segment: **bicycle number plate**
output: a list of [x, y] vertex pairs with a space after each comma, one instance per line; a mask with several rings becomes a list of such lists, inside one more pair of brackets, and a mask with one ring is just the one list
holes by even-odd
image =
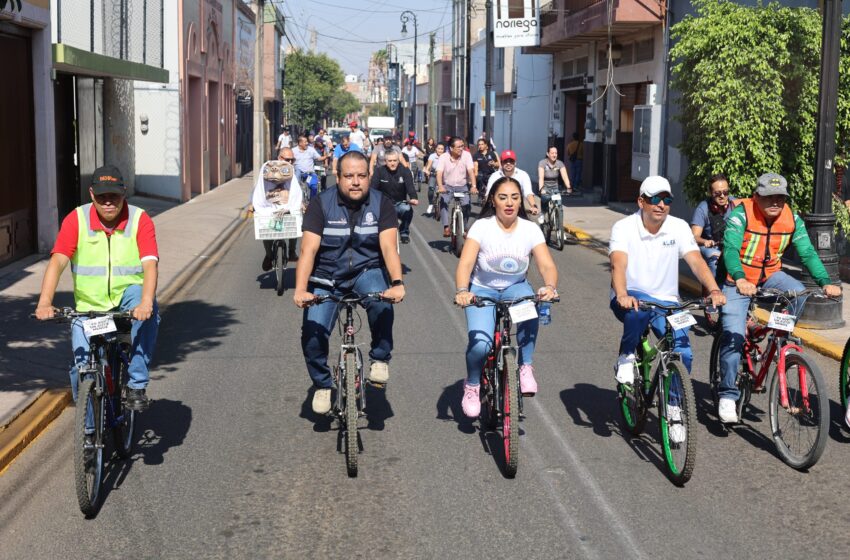
[[689, 311], [682, 311], [677, 313], [667, 316], [667, 320], [675, 330], [680, 330], [693, 325], [696, 324], [696, 320]]
[[513, 322], [518, 323], [538, 318], [535, 302], [529, 301], [510, 306], [509, 309], [509, 313]]
[[467, 193], [462, 193], [456, 192], [452, 194], [455, 199], [461, 199], [465, 198], [466, 194]]
[[113, 319], [109, 316], [104, 316], [90, 319], [83, 321], [84, 334], [89, 337], [99, 335], [105, 334], [117, 331], [117, 328]]
[[561, 195], [559, 194], [554, 194], [550, 197], [551, 201], [560, 202], [562, 199]]
[[794, 329], [796, 321], [796, 316], [777, 312], [771, 312], [767, 326], [774, 329], [792, 332]]

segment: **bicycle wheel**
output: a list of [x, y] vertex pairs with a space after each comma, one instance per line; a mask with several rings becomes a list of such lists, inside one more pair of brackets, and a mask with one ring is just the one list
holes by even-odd
[[453, 213], [454, 225], [453, 243], [455, 250], [456, 257], [460, 257], [462, 252], [465, 240], [464, 235], [464, 226], [463, 213], [460, 211]]
[[696, 458], [696, 433], [697, 417], [692, 382], [689, 376], [682, 373], [682, 366], [674, 361], [668, 364], [666, 374], [659, 385], [659, 396], [658, 413], [663, 451], [667, 468], [667, 475], [674, 484], [683, 485], [691, 478]]
[[503, 394], [503, 438], [505, 457], [505, 475], [512, 479], [516, 474], [518, 468], [519, 450], [519, 433], [518, 374], [515, 348], [505, 348], [503, 354], [503, 362], [500, 374]]
[[[113, 373], [115, 381], [116, 393], [112, 400], [115, 420], [115, 425], [112, 430], [113, 439], [117, 455], [125, 460], [131, 453], [135, 435], [135, 411], [128, 409], [125, 405], [126, 401], [127, 385], [129, 378], [126, 364], [119, 355], [115, 357]], [[123, 344], [119, 350], [129, 355], [130, 349], [129, 345]]]
[[553, 226], [555, 233], [555, 246], [559, 251], [563, 250], [565, 242], [565, 233], [563, 223], [563, 206], [557, 205], [554, 211], [554, 221]]
[[721, 378], [721, 368], [719, 356], [720, 350], [720, 340], [722, 335], [722, 331], [717, 331], [714, 336], [710, 352], [709, 369], [709, 373], [710, 389], [713, 406], [716, 412], [719, 402], [719, 393]]
[[645, 356], [642, 339], [635, 351], [636, 360], [635, 365], [635, 377], [636, 383], [630, 386], [618, 383], [618, 399], [620, 403], [620, 410], [626, 429], [633, 435], [640, 435], [644, 430], [647, 414], [647, 405], [643, 395], [645, 380], [643, 370], [648, 368], [650, 364], [644, 364]]
[[285, 241], [279, 241], [276, 245], [274, 256], [274, 266], [276, 281], [276, 288], [278, 297], [284, 293], [284, 273], [287, 265], [286, 245]]
[[357, 430], [358, 409], [357, 402], [357, 386], [356, 381], [358, 373], [355, 352], [349, 350], [345, 355], [345, 368], [343, 373], [345, 378], [345, 436], [347, 472], [350, 477], [356, 477], [358, 472], [357, 457], [358, 453]]
[[828, 437], [829, 411], [829, 401], [823, 377], [817, 366], [804, 355], [794, 352], [787, 352], [785, 358], [785, 373], [788, 401], [788, 407], [784, 408], [781, 403], [781, 386], [778, 368], [774, 367], [771, 373], [771, 380], [769, 392], [769, 414], [771, 430], [777, 451], [784, 462], [795, 469], [805, 469], [815, 464], [825, 449]]
[[545, 243], [548, 245], [550, 242], [553, 229], [552, 225], [553, 223], [553, 215], [551, 207], [544, 217], [544, 221], [542, 225], [542, 231], [544, 238]]
[[[95, 382], [91, 376], [79, 383], [75, 414], [74, 439], [74, 465], [75, 485], [79, 508], [86, 517], [93, 517], [98, 511], [103, 469], [103, 448], [101, 444], [103, 435], [103, 402], [102, 397], [98, 397], [95, 390]], [[86, 421], [87, 411], [93, 415], [94, 433], [86, 436]]]
[[479, 418], [483, 429], [494, 430], [497, 426], [498, 418], [498, 414], [495, 397], [495, 389], [493, 385], [489, 380], [494, 378], [492, 371], [494, 362], [492, 355], [489, 355], [485, 363], [481, 377], [480, 386], [480, 390], [481, 412]]
[[[848, 339], [843, 351], [839, 374], [839, 393], [842, 410], [842, 412], [847, 411], [848, 402], [850, 402], [850, 339]], [[845, 422], [841, 422], [842, 426], [848, 428]]]

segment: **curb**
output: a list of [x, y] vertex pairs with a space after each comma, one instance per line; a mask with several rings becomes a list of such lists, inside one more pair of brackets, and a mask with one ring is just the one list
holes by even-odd
[[[4, 427], [0, 425], [0, 476], [24, 450], [32, 442], [51, 424], [72, 401], [71, 390], [63, 388], [45, 389]], [[239, 227], [245, 223], [247, 216], [245, 212], [247, 205], [239, 210], [239, 215], [196, 257], [189, 262], [163, 289], [158, 300], [163, 314], [169, 302], [173, 300], [182, 290], [191, 286], [205, 269], [205, 264], [213, 262], [231, 246]]]
[[[844, 347], [826, 339], [811, 329], [796, 327], [793, 332], [795, 336], [799, 337], [805, 346], [827, 357], [841, 362]], [[591, 243], [597, 244], [592, 249], [599, 251], [600, 246], [604, 244], [580, 228], [566, 223], [565, 230], [574, 236], [584, 245]], [[687, 293], [694, 295], [702, 295], [702, 288], [698, 281], [686, 276], [680, 277], [680, 288]], [[766, 323], [769, 315], [766, 311], [760, 309], [755, 312], [758, 319], [761, 323]]]

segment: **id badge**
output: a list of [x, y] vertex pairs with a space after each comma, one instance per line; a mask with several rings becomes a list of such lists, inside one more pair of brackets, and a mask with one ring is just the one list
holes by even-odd
[[696, 324], [698, 322], [689, 311], [686, 310], [667, 316], [667, 320], [674, 330], [680, 330]]
[[771, 312], [767, 326], [771, 328], [788, 332], [792, 332], [794, 329], [796, 321], [796, 316], [773, 311]]
[[550, 197], [551, 201], [553, 201], [558, 202], [562, 200], [562, 198], [560, 194], [554, 194]]
[[111, 315], [84, 320], [83, 323], [84, 334], [89, 337], [106, 334], [117, 331], [117, 328]]
[[509, 309], [509, 313], [513, 322], [518, 323], [538, 318], [538, 315], [535, 303], [531, 300], [510, 306]]

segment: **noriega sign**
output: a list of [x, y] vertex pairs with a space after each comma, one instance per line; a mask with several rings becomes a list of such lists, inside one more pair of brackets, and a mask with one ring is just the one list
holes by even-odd
[[538, 0], [495, 0], [493, 14], [494, 46], [498, 48], [522, 46], [540, 46], [540, 28]]

